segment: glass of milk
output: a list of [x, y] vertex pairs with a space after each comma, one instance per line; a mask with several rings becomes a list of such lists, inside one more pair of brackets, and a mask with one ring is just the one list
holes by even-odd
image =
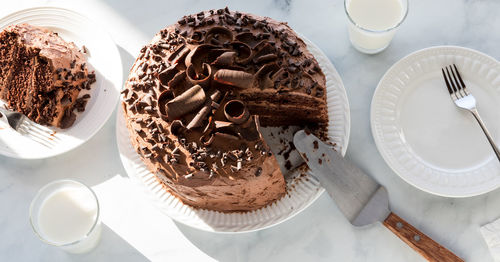
[[355, 48], [361, 52], [369, 54], [376, 54], [388, 47], [396, 31], [408, 14], [408, 0], [344, 0], [344, 8], [349, 21], [348, 24], [349, 37], [352, 44]]
[[30, 209], [30, 220], [33, 230], [42, 241], [48, 244], [58, 247], [67, 252], [72, 253], [84, 253], [89, 251], [95, 247], [99, 241], [101, 233], [101, 224], [99, 214], [100, 213], [98, 200], [92, 189], [85, 185], [79, 182], [71, 180], [59, 180], [48, 184], [40, 189], [31, 204]]

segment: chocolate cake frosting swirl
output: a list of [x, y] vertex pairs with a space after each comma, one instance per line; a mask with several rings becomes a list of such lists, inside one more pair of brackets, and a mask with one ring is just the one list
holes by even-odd
[[206, 11], [184, 17], [175, 24], [160, 31], [153, 39], [151, 43], [143, 48], [132, 69], [123, 91], [123, 106], [132, 143], [149, 169], [168, 190], [189, 205], [224, 212], [254, 210], [265, 206], [282, 197], [286, 191], [286, 183], [275, 157], [262, 137], [259, 129], [261, 125], [306, 125], [325, 131], [328, 119], [326, 111], [325, 78], [313, 56], [309, 53], [304, 43], [286, 24], [267, 18], [231, 11], [226, 8]]

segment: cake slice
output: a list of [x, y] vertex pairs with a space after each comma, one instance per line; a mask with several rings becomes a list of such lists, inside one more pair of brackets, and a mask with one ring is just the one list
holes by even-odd
[[72, 126], [76, 118], [75, 111], [83, 112], [87, 102], [90, 97], [89, 92], [91, 85], [95, 80], [95, 73], [88, 73], [85, 55], [78, 49], [74, 43], [65, 41], [55, 33], [43, 28], [27, 24], [10, 25], [0, 33], [0, 99], [4, 101], [9, 109], [22, 113], [34, 122], [44, 125], [65, 128]]

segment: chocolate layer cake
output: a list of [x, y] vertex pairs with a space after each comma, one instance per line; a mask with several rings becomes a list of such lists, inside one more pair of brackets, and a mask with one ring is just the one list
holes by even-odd
[[54, 126], [61, 128], [68, 128], [73, 124], [76, 118], [75, 111], [82, 112], [90, 96], [87, 92], [80, 92], [84, 90], [90, 90], [91, 85], [95, 80], [95, 74], [87, 72], [86, 58], [72, 42], [66, 42], [56, 34], [46, 29], [26, 24], [11, 25], [0, 33], [0, 99], [4, 100], [10, 109], [22, 113], [35, 122], [43, 125]]
[[175, 24], [160, 31], [153, 39], [151, 43], [143, 48], [132, 69], [123, 91], [123, 106], [132, 143], [146, 165], [168, 191], [180, 198], [184, 203], [197, 207], [225, 212], [255, 210], [265, 206], [282, 197], [286, 192], [286, 183], [275, 157], [269, 149], [259, 130], [260, 125], [276, 126], [285, 125], [309, 125], [326, 132], [327, 116], [325, 86], [325, 76], [303, 42], [286, 24], [267, 18], [231, 11], [227, 9], [211, 10], [184, 17]]

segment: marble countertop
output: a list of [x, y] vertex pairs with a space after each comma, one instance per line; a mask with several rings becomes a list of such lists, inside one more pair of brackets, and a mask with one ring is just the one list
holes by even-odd
[[[478, 50], [498, 59], [500, 58], [500, 15], [500, 1], [492, 0], [475, 1], [461, 0], [411, 0], [409, 15], [387, 50], [380, 54], [371, 56], [359, 53], [350, 44], [347, 36], [346, 21], [342, 0], [318, 0], [313, 2], [305, 0], [202, 1], [196, 0], [176, 1], [94, 0], [54, 1], [17, 0], [1, 3], [0, 16], [25, 8], [43, 5], [66, 7], [85, 14], [108, 30], [118, 45], [123, 63], [123, 71], [125, 77], [139, 50], [160, 29], [175, 22], [181, 16], [207, 9], [224, 7], [254, 13], [288, 22], [291, 27], [317, 44], [333, 62], [344, 81], [351, 107], [352, 130], [347, 155], [389, 189], [391, 207], [401, 216], [434, 239], [468, 261], [484, 262], [493, 261], [479, 231], [480, 226], [500, 217], [500, 189], [475, 198], [455, 199], [434, 196], [421, 191], [406, 183], [393, 173], [378, 153], [371, 134], [369, 118], [371, 98], [379, 80], [392, 64], [413, 51], [436, 45], [460, 45]], [[200, 231], [166, 219], [156, 226], [168, 228], [173, 236], [182, 237], [179, 248], [186, 256], [180, 260], [199, 261], [213, 259], [221, 261], [424, 261], [420, 256], [380, 225], [356, 230], [346, 221], [327, 194], [323, 194], [317, 201], [299, 215], [277, 226], [253, 233], [237, 234], [217, 234]], [[55, 179], [74, 178], [91, 185], [96, 185], [116, 175], [126, 176], [118, 155], [113, 114], [112, 118], [89, 142], [66, 154], [45, 160], [25, 161], [0, 156], [0, 261], [144, 261], [152, 258], [141, 253], [135, 246], [109, 230], [105, 231], [99, 247], [87, 255], [68, 255], [39, 241], [30, 228], [28, 214], [30, 201], [41, 186]], [[172, 251], [154, 250], [154, 260], [170, 260]], [[197, 254], [196, 259], [189, 254]]]

